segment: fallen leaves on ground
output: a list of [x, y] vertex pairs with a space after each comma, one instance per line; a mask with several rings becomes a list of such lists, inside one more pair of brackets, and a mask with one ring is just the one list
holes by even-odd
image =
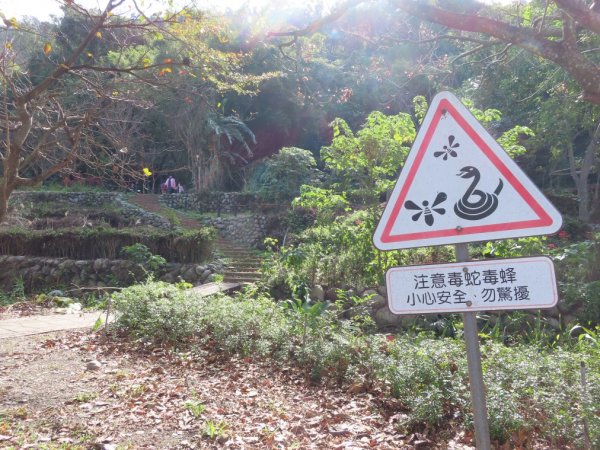
[[[436, 436], [418, 433], [402, 434], [400, 426], [407, 410], [400, 402], [385, 397], [381, 392], [359, 385], [342, 388], [328, 385], [312, 386], [298, 370], [277, 366], [271, 361], [260, 362], [249, 358], [231, 358], [205, 351], [200, 355], [177, 354], [162, 348], [144, 348], [123, 340], [81, 332], [70, 332], [0, 342], [0, 447], [17, 447], [70, 444], [72, 448], [113, 448], [130, 445], [134, 448], [310, 449], [415, 449], [440, 448], [471, 449], [470, 438], [450, 429]], [[93, 360], [101, 365], [95, 371], [86, 369]]]
[[0, 319], [7, 319], [35, 315], [44, 315], [56, 313], [57, 307], [52, 302], [50, 296], [47, 301], [39, 303], [27, 300], [14, 303], [7, 305], [0, 305]]

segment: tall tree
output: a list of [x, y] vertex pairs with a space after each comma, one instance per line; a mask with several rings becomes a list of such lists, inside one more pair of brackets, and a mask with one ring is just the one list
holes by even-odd
[[[114, 12], [126, 0], [109, 0], [102, 11], [88, 10], [69, 0], [62, 4], [66, 14], [64, 22], [78, 23], [80, 27], [62, 26], [33, 29], [29, 24], [20, 24], [13, 20], [5, 20], [0, 32], [3, 36], [3, 47], [0, 56], [1, 110], [0, 115], [0, 222], [6, 218], [9, 197], [16, 188], [35, 185], [68, 167], [86, 151], [97, 150], [99, 124], [103, 114], [118, 104], [133, 104], [144, 107], [137, 94], [141, 85], [160, 86], [161, 82], [156, 73], [172, 66], [172, 62], [144, 61], [141, 57], [134, 61], [122, 61], [114, 56], [127, 49], [150, 42], [156, 35], [178, 21], [176, 14], [148, 19], [139, 9], [135, 17], [125, 18]], [[16, 51], [13, 43], [21, 34], [41, 33], [35, 59]]]
[[[144, 131], [139, 125], [143, 112], [154, 105], [159, 94], [167, 92], [177, 102], [197, 101], [204, 104], [214, 105], [212, 92], [232, 89], [242, 93], [251, 93], [260, 81], [237, 72], [239, 53], [219, 50], [217, 41], [223, 33], [220, 24], [197, 11], [187, 9], [151, 15], [144, 14], [135, 0], [107, 0], [103, 11], [86, 9], [72, 0], [66, 0], [62, 2], [65, 16], [58, 24], [35, 27], [6, 18], [0, 28], [2, 46], [0, 53], [0, 222], [6, 218], [9, 197], [16, 188], [35, 185], [70, 166], [79, 158], [95, 164], [107, 174], [117, 174], [122, 178], [122, 165], [127, 161], [141, 176], [140, 158], [133, 158], [131, 142]], [[33, 55], [23, 51], [23, 47], [17, 44], [21, 35], [26, 35], [37, 45]], [[128, 4], [131, 10], [123, 14], [121, 8]], [[191, 84], [194, 96], [185, 91]], [[119, 126], [111, 126], [111, 121], [119, 121]]]

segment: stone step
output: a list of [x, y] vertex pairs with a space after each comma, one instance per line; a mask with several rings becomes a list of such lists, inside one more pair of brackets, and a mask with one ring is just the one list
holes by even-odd
[[[254, 282], [260, 279], [260, 268], [262, 264], [262, 259], [256, 250], [238, 244], [222, 237], [218, 237], [215, 243], [215, 254], [224, 259], [229, 260], [227, 265], [228, 267], [224, 275], [225, 283], [209, 283], [193, 289], [203, 295], [230, 290], [224, 285], [233, 284], [233, 289], [239, 288], [239, 283], [250, 282]], [[164, 215], [164, 211], [172, 210], [159, 203], [160, 194], [137, 194], [129, 198], [131, 202], [151, 212]], [[200, 223], [181, 214], [176, 212], [182, 226], [188, 229], [192, 229], [201, 227]]]
[[255, 260], [240, 258], [221, 257], [220, 259], [227, 265], [235, 265], [239, 263], [240, 264], [246, 266], [250, 266], [261, 267], [262, 265], [262, 261], [260, 260]]
[[252, 265], [257, 267], [261, 265], [261, 264], [260, 260], [250, 260], [243, 258], [221, 257], [221, 259], [223, 262], [225, 266], [236, 266], [239, 264], [246, 266]]
[[224, 250], [220, 248], [217, 247], [215, 250], [216, 253], [235, 256], [243, 256], [256, 258], [260, 258], [259, 256], [252, 252], [239, 250]]
[[246, 245], [235, 242], [224, 242], [224, 241], [217, 238], [216, 243], [221, 246], [227, 248], [236, 248], [250, 250], [255, 251], [255, 249]]
[[262, 269], [260, 264], [239, 261], [235, 261], [225, 265], [229, 269], [243, 269], [246, 271], [251, 271], [256, 272]]
[[221, 256], [221, 259], [225, 260], [225, 263], [229, 265], [234, 265], [238, 263], [242, 264], [243, 265], [251, 265], [259, 267], [262, 265], [262, 260], [257, 259], [239, 258], [234, 258]]
[[228, 266], [225, 271], [225, 272], [230, 273], [239, 272], [243, 272], [257, 274], [261, 274], [261, 270], [258, 268], [249, 267], [233, 266]]
[[261, 265], [263, 260], [261, 258], [251, 257], [242, 257], [238, 258], [228, 258], [230, 263], [238, 262], [248, 264], [254, 264]]
[[248, 257], [257, 259], [261, 259], [260, 256], [256, 255], [255, 253], [244, 251], [224, 250], [217, 248], [216, 247], [215, 252], [224, 255], [240, 257]]
[[225, 283], [238, 283], [236, 284], [253, 283], [254, 283], [260, 280], [256, 278], [244, 277], [234, 277], [228, 278], [227, 276], [224, 280]]
[[226, 293], [235, 291], [241, 288], [240, 282], [212, 282], [191, 288], [190, 291], [200, 296], [204, 296], [213, 295], [220, 292]]
[[261, 274], [256, 272], [238, 271], [227, 271], [223, 274], [225, 278], [244, 278], [259, 279], [261, 278]]
[[251, 271], [233, 271], [227, 270], [225, 273], [226, 276], [230, 275], [233, 276], [245, 276], [260, 277], [260, 273]]
[[226, 266], [225, 267], [227, 271], [241, 271], [257, 273], [261, 271], [262, 269], [260, 266], [239, 264], [235, 262], [233, 262]]
[[248, 255], [230, 254], [225, 254], [217, 252], [216, 252], [219, 256], [232, 259], [248, 261], [261, 261], [262, 259], [252, 255]]
[[243, 269], [245, 270], [226, 270], [227, 273], [243, 273], [241, 274], [248, 273], [254, 274], [259, 273], [251, 270], [249, 270]]
[[235, 250], [246, 251], [255, 253], [258, 251], [255, 249], [243, 246], [232, 244], [234, 243], [225, 244], [221, 242], [217, 241], [215, 243], [218, 248]]

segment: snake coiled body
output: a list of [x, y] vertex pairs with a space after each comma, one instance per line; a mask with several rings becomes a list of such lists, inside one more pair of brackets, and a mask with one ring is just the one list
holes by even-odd
[[468, 220], [479, 220], [489, 216], [498, 208], [498, 197], [503, 187], [503, 182], [500, 178], [498, 185], [493, 193], [487, 193], [475, 188], [481, 179], [480, 171], [472, 166], [467, 166], [462, 168], [458, 176], [465, 178], [474, 178], [471, 184], [459, 201], [454, 204], [454, 212], [459, 217]]

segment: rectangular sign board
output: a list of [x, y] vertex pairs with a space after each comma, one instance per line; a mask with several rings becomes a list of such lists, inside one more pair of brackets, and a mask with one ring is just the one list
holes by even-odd
[[386, 272], [386, 282], [389, 308], [393, 314], [420, 314], [527, 309], [550, 308], [556, 305], [558, 297], [553, 261], [546, 257], [526, 257], [528, 258], [501, 259], [391, 268]]

